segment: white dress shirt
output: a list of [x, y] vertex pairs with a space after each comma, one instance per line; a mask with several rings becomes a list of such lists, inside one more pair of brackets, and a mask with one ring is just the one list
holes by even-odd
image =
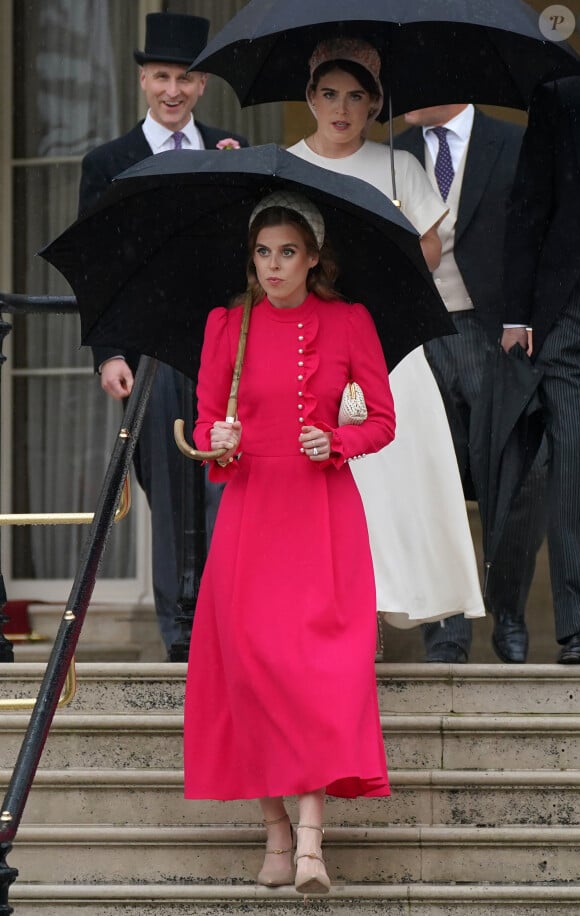
[[[153, 119], [149, 110], [142, 126], [143, 133], [154, 154], [167, 151], [174, 149], [173, 131], [163, 126]], [[179, 128], [184, 135], [181, 148], [199, 150], [204, 149], [204, 145], [199, 131], [195, 124], [192, 114], [189, 120], [184, 127]]]
[[[448, 131], [447, 138], [454, 171], [456, 172], [469, 143], [475, 113], [473, 105], [469, 104], [464, 110], [444, 124]], [[438, 138], [430, 127], [422, 127], [425, 142], [435, 165], [439, 147]]]

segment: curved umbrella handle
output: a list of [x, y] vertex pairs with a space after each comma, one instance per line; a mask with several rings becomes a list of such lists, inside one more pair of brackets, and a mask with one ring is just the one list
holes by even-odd
[[203, 451], [195, 449], [186, 441], [184, 433], [184, 419], [176, 419], [174, 422], [174, 438], [178, 448], [187, 457], [199, 461], [214, 460], [219, 458], [225, 454], [228, 449], [222, 448], [209, 451]]
[[[226, 414], [226, 422], [234, 423], [237, 413], [237, 397], [247, 338], [252, 303], [250, 293], [246, 293], [244, 304], [238, 346]], [[187, 457], [198, 461], [215, 460], [223, 456], [229, 450], [221, 448], [210, 451], [203, 451], [195, 449], [186, 441], [184, 434], [184, 419], [175, 419], [174, 424], [174, 439], [180, 451]]]

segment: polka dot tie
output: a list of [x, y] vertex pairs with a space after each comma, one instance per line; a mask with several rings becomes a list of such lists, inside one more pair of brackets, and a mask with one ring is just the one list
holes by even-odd
[[175, 131], [172, 136], [174, 144], [174, 149], [182, 149], [182, 142], [185, 136], [185, 134], [181, 131]]
[[438, 139], [439, 147], [434, 168], [435, 175], [442, 198], [446, 202], [454, 176], [454, 171], [449, 147], [447, 137], [448, 129], [442, 126], [438, 126], [431, 129]]

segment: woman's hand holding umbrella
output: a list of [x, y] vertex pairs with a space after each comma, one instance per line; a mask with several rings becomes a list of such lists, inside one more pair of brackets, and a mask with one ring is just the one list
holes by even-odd
[[210, 439], [212, 450], [225, 450], [217, 460], [220, 465], [224, 466], [231, 461], [238, 450], [241, 438], [242, 426], [238, 419], [232, 422], [226, 421], [216, 421], [210, 432]]

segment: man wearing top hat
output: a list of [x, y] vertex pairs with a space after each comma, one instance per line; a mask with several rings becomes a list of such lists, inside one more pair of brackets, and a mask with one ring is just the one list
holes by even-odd
[[[139, 68], [140, 85], [148, 105], [147, 116], [127, 133], [90, 151], [83, 159], [79, 196], [79, 214], [93, 206], [118, 174], [151, 155], [173, 149], [213, 149], [223, 140], [231, 138], [241, 146], [248, 146], [246, 138], [194, 121], [193, 111], [206, 86], [208, 74], [197, 71], [188, 72], [188, 67], [206, 45], [209, 31], [209, 20], [200, 17], [168, 13], [147, 14], [145, 50], [133, 52]], [[173, 420], [182, 415], [182, 376], [168, 366], [160, 363], [156, 376], [134, 459], [138, 479], [146, 494], [151, 511], [153, 547], [153, 585], [156, 610], [162, 638], [168, 652], [180, 633], [175, 621], [179, 586], [178, 562], [181, 552], [182, 510], [181, 503], [182, 460], [173, 439]], [[102, 389], [114, 399], [125, 399], [131, 392], [139, 354], [96, 347], [93, 351], [96, 372], [100, 372]], [[219, 500], [219, 489], [206, 483], [209, 531]]]

